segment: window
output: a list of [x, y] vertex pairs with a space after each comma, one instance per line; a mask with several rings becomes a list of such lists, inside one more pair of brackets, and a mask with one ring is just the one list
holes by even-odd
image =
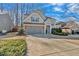
[[34, 22], [35, 21], [34, 17], [31, 17], [31, 21]]
[[36, 22], [39, 22], [39, 18], [36, 18]]
[[39, 22], [39, 18], [32, 16], [31, 19], [32, 22]]

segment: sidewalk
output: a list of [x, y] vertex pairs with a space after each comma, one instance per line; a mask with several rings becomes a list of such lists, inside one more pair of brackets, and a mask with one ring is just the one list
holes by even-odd
[[15, 37], [16, 36], [16, 32], [11, 32], [13, 33], [7, 33], [6, 35], [2, 35], [1, 34], [0, 39], [3, 38]]

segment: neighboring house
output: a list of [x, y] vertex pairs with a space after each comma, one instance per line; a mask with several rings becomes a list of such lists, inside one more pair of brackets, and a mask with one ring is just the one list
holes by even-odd
[[2, 12], [0, 12], [0, 31], [7, 30], [5, 31], [9, 31], [12, 30], [13, 26], [13, 23], [8, 13]]
[[52, 27], [55, 28], [61, 28], [62, 30], [62, 32], [69, 33], [71, 34], [72, 32], [77, 33], [79, 33], [79, 22], [78, 22], [75, 20], [68, 19], [70, 20], [66, 22], [56, 22], [56, 24]]
[[79, 32], [79, 22], [73, 21], [69, 21], [65, 23], [67, 24], [63, 27], [63, 31], [66, 32], [72, 33], [72, 31], [77, 32]]
[[57, 22], [56, 22], [53, 27], [54, 28], [60, 28], [66, 25], [66, 23], [61, 21]]
[[69, 33], [71, 34], [72, 32], [73, 31], [69, 28], [64, 27], [60, 29], [62, 29], [62, 32]]
[[24, 21], [24, 29], [26, 34], [47, 34], [45, 33], [50, 34], [51, 32], [51, 31], [53, 24], [57, 21], [54, 19], [49, 17], [45, 17], [42, 13], [42, 12], [38, 10], [39, 11], [35, 11], [30, 14], [26, 15], [28, 17], [25, 17], [23, 23]]

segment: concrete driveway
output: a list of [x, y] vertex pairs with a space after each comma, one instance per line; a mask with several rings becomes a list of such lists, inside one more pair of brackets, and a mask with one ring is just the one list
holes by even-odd
[[70, 56], [74, 55], [75, 56], [79, 56], [79, 40], [74, 40], [62, 39], [64, 40], [58, 39], [58, 40], [54, 38], [47, 38], [37, 37], [29, 35], [27, 35], [26, 39], [28, 51], [27, 50], [27, 55], [30, 56]]

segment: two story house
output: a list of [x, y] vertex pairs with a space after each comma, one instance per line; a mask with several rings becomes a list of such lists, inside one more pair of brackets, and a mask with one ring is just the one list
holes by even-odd
[[49, 17], [45, 17], [42, 13], [41, 11], [37, 10], [38, 11], [33, 11], [33, 12], [27, 15], [25, 15], [26, 17], [25, 16], [23, 23], [24, 23], [23, 27], [24, 25], [24, 30], [26, 34], [50, 34], [51, 32], [52, 27], [56, 21], [55, 19]]

